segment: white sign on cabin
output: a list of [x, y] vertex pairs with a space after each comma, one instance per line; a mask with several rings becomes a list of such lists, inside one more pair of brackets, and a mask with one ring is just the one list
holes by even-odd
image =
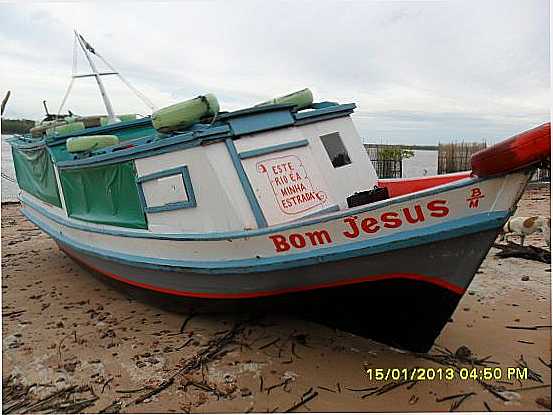
[[317, 167], [309, 150], [305, 148], [301, 148], [243, 160], [243, 165], [268, 224], [273, 225], [294, 220], [332, 206], [334, 203], [330, 196], [325, 182]]

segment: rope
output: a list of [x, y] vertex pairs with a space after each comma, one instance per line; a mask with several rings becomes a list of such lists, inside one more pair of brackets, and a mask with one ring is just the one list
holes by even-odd
[[[212, 109], [210, 104], [205, 95], [201, 95], [197, 97], [206, 105], [208, 111], [211, 111]], [[209, 125], [210, 128], [215, 122], [219, 113], [219, 111], [216, 111]]]
[[1, 177], [11, 182], [16, 183], [16, 180], [10, 177], [6, 174], [2, 172], [1, 175]]
[[157, 107], [142, 93], [136, 88], [132, 85], [104, 58], [95, 50], [95, 55], [102, 60], [107, 67], [117, 74], [121, 81], [133, 92], [134, 92], [137, 97], [148, 107], [153, 111], [157, 111]]

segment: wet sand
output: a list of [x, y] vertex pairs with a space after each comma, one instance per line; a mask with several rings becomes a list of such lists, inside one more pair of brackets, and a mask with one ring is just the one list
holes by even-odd
[[[463, 397], [437, 402], [441, 397], [474, 392], [460, 403], [460, 411], [544, 411], [551, 401], [551, 265], [520, 259], [497, 259], [492, 249], [449, 323], [435, 344], [454, 352], [461, 346], [467, 346], [478, 359], [490, 356], [485, 366], [502, 368], [502, 382], [488, 381], [498, 389], [490, 391], [476, 380], [441, 380], [409, 382], [388, 390], [389, 381], [370, 380], [365, 369], [445, 368], [441, 363], [314, 323], [277, 316], [271, 316], [244, 323], [234, 332], [228, 332], [243, 317], [227, 315], [196, 315], [184, 323], [188, 316], [168, 312], [137, 301], [101, 283], [59, 251], [54, 242], [21, 216], [18, 204], [2, 205], [3, 379], [11, 375], [24, 384], [42, 384], [30, 390], [29, 399], [37, 400], [55, 390], [72, 385], [92, 385], [93, 394], [99, 397], [84, 412], [98, 412], [116, 401], [109, 411], [119, 410], [126, 413], [153, 412], [282, 412], [299, 403], [303, 395], [311, 400], [295, 409], [302, 412], [383, 411], [449, 411], [453, 402], [459, 402]], [[550, 192], [544, 188], [527, 190], [516, 215], [540, 214], [549, 216]], [[507, 368], [516, 366], [521, 357], [542, 380], [507, 381]], [[135, 400], [164, 381], [170, 386], [142, 402]], [[544, 247], [543, 236], [536, 234], [527, 238], [527, 244]], [[213, 340], [225, 337], [231, 342], [219, 353]], [[449, 363], [470, 369], [471, 363], [449, 357]], [[545, 326], [534, 330], [510, 329], [505, 326]], [[203, 364], [194, 366], [195, 358], [204, 351]], [[435, 347], [430, 354], [437, 355], [441, 349]], [[174, 375], [179, 369], [186, 374]], [[145, 388], [137, 392], [122, 392]]]

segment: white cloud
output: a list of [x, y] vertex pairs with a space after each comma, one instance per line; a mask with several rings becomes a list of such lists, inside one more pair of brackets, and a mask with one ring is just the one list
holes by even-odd
[[[496, 140], [547, 120], [549, 116], [550, 85], [549, 28], [549, 2], [545, 0], [515, 1], [517, 0], [476, 2], [260, 2], [78, 3], [0, 4], [0, 69], [4, 87], [12, 89], [13, 96], [7, 108], [7, 117], [41, 117], [41, 99], [48, 99], [51, 109], [58, 107], [69, 78], [72, 59], [72, 29], [76, 28], [117, 68], [136, 86], [160, 106], [212, 91], [219, 97], [224, 109], [236, 109], [293, 90], [311, 86], [317, 99], [358, 103], [358, 112], [354, 117], [362, 135], [370, 140], [382, 139], [391, 142], [428, 143], [455, 138]], [[79, 114], [104, 111], [92, 80], [78, 82], [68, 106]], [[109, 81], [107, 86], [118, 112], [145, 112], [145, 107], [120, 83]]]

